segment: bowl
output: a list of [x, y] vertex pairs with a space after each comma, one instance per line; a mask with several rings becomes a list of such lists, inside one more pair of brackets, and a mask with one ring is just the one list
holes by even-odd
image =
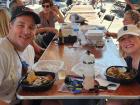
[[107, 68], [105, 75], [108, 81], [115, 82], [115, 83], [128, 84], [134, 82], [136, 75], [137, 74], [135, 70], [129, 69], [128, 67], [122, 66], [110, 66], [112, 67]]
[[[40, 84], [35, 84], [35, 80], [33, 83], [29, 83], [28, 79], [29, 80], [28, 76], [30, 75], [28, 74], [26, 75], [21, 78], [20, 82], [20, 86], [21, 86], [23, 90], [32, 91], [45, 91], [50, 89], [53, 85], [55, 81], [55, 76], [56, 78], [55, 73], [51, 72], [39, 71], [35, 72], [34, 72], [36, 77], [40, 79], [38, 80], [41, 80]], [[44, 82], [43, 80], [46, 80], [44, 79], [42, 80], [41, 78], [43, 77], [44, 78], [50, 78], [52, 79], [48, 79]], [[34, 78], [32, 77], [31, 77], [32, 79]]]

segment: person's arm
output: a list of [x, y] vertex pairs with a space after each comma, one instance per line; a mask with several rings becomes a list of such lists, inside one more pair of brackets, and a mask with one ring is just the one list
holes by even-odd
[[11, 105], [7, 103], [0, 99], [0, 105]]
[[109, 32], [107, 32], [105, 33], [106, 37], [110, 37], [117, 38], [117, 33]]
[[39, 46], [35, 41], [34, 39], [31, 44], [33, 46], [35, 53], [38, 53], [39, 54], [45, 51], [45, 49]]
[[64, 22], [64, 18], [62, 14], [59, 10], [58, 7], [54, 6], [52, 7], [52, 11], [56, 19], [59, 23], [63, 23]]
[[130, 0], [125, 0], [126, 4], [127, 4], [133, 9], [131, 10], [135, 10], [136, 5], [131, 3]]
[[36, 30], [36, 34], [46, 32], [52, 32], [56, 34], [57, 36], [58, 34], [58, 30], [53, 27], [38, 27], [37, 32]]

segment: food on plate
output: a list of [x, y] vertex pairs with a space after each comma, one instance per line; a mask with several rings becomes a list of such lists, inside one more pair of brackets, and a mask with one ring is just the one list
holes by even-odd
[[31, 71], [27, 76], [26, 80], [27, 80], [29, 84], [32, 84], [34, 80], [35, 81], [37, 79], [37, 75], [36, 77], [35, 72]]
[[127, 72], [127, 69], [124, 67], [111, 67], [107, 70], [107, 74], [108, 76], [120, 79], [133, 79], [135, 77], [135, 73], [133, 72]]
[[30, 85], [37, 86], [48, 83], [50, 83], [48, 82], [53, 80], [53, 77], [49, 74], [48, 74], [44, 76], [40, 76], [36, 75], [34, 71], [32, 71], [26, 76], [28, 77], [24, 80]]

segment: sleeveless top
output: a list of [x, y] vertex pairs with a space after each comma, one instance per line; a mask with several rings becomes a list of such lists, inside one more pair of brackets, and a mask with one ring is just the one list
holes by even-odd
[[[133, 69], [132, 65], [132, 61], [133, 59], [129, 56], [125, 58], [125, 60], [127, 64], [128, 68]], [[139, 64], [137, 72], [136, 81], [140, 83], [140, 62], [139, 60]]]
[[52, 12], [48, 13], [50, 14], [48, 21], [45, 17], [45, 15], [43, 11], [42, 10], [39, 14], [41, 21], [40, 27], [55, 27], [55, 24], [56, 20]]

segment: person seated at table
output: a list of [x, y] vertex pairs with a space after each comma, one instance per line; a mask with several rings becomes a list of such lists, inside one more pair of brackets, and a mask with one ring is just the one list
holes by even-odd
[[6, 36], [6, 37], [0, 39], [0, 99], [5, 102], [12, 104], [14, 104], [16, 98], [15, 95], [18, 82], [21, 77], [22, 71], [23, 70], [27, 69], [27, 67], [23, 66], [23, 62], [25, 65], [25, 63], [31, 66], [32, 65], [34, 64], [34, 50], [32, 46], [30, 44], [32, 41], [36, 32], [36, 24], [40, 23], [40, 19], [39, 16], [28, 8], [23, 7], [21, 8], [16, 8], [13, 13], [9, 24], [9, 32]]
[[[127, 25], [123, 27], [118, 31], [118, 35], [117, 39], [119, 43], [119, 48], [121, 56], [125, 58], [128, 67], [133, 69], [137, 71], [136, 81], [139, 83], [140, 83], [140, 29], [135, 25]], [[140, 100], [109, 100], [107, 103], [107, 105], [140, 105]]]
[[[38, 59], [41, 57], [42, 53], [46, 50], [45, 49], [38, 45], [35, 41], [34, 39], [31, 44], [33, 47], [35, 51], [35, 62], [39, 60]], [[12, 15], [12, 12], [18, 7], [24, 6], [24, 4], [22, 0], [12, 0], [9, 5], [10, 11]]]
[[[34, 64], [34, 59], [35, 55], [33, 47], [30, 44], [32, 41], [35, 35], [37, 27], [37, 24], [40, 23], [40, 19], [38, 15], [28, 8], [24, 7], [17, 7], [14, 11], [11, 17], [9, 25], [9, 31], [7, 35], [3, 38], [0, 38], [0, 100], [1, 100], [7, 103], [14, 105], [20, 102], [16, 100], [16, 96], [15, 96], [18, 83], [19, 79], [20, 79], [22, 74], [23, 74], [23, 70], [28, 70], [28, 68]], [[51, 103], [55, 103], [57, 102], [53, 102], [51, 101]], [[53, 105], [57, 105], [59, 104], [55, 104]], [[49, 102], [50, 104], [50, 101], [48, 101]]]
[[[134, 25], [138, 23], [140, 20], [140, 13], [138, 11], [134, 10], [129, 10], [124, 14], [123, 25], [135, 24]], [[107, 32], [106, 35], [107, 37], [111, 37], [116, 38], [117, 37], [117, 33], [109, 32]]]
[[[63, 23], [64, 21], [64, 19], [57, 6], [54, 5], [52, 0], [42, 0], [42, 3], [41, 1], [43, 9], [39, 14], [41, 21], [41, 23], [38, 28], [37, 33], [41, 34], [43, 35], [37, 35], [36, 42], [41, 46], [45, 48], [47, 47], [51, 40], [54, 36], [55, 34], [58, 35], [58, 32], [56, 28], [55, 30], [55, 24], [56, 22]], [[43, 41], [42, 43], [44, 37], [47, 37], [48, 40], [45, 40], [45, 41], [43, 44]], [[45, 43], [46, 45], [44, 45], [44, 44]]]

